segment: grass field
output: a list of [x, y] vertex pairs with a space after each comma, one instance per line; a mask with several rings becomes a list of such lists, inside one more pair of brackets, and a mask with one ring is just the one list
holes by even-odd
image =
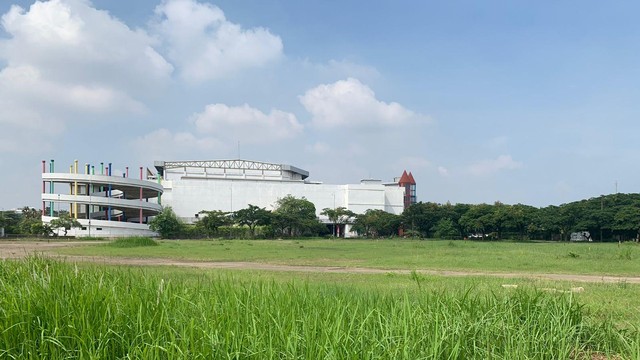
[[[594, 317], [582, 303], [582, 294], [541, 292], [527, 285], [517, 289], [504, 289], [493, 279], [456, 279], [411, 275], [383, 275], [305, 274], [303, 278], [290, 278], [296, 274], [214, 271], [160, 267], [156, 268], [110, 267], [89, 264], [73, 265], [42, 258], [29, 258], [22, 261], [0, 261], [0, 358], [97, 358], [193, 359], [197, 358], [270, 359], [370, 359], [377, 358], [400, 359], [586, 359], [607, 357], [632, 359], [640, 357], [640, 336], [632, 323], [623, 330], [607, 318]], [[620, 291], [637, 291], [629, 287]]]
[[[640, 285], [625, 283], [589, 283], [521, 278], [506, 279], [483, 276], [448, 277], [419, 274], [301, 272], [242, 270], [219, 270], [161, 266], [111, 266], [82, 263], [75, 265], [38, 257], [0, 262], [0, 359], [7, 358], [205, 358], [306, 359], [381, 358], [420, 359], [640, 359]], [[55, 250], [66, 254], [163, 258], [204, 261], [249, 261], [279, 264], [371, 267], [393, 269], [439, 269], [500, 272], [639, 275], [640, 248], [635, 244], [532, 243], [398, 240], [154, 241], [138, 238]], [[578, 287], [583, 291], [575, 293], [569, 290]]]
[[246, 261], [294, 265], [313, 265], [380, 268], [387, 269], [421, 269], [574, 274], [619, 275], [640, 276], [640, 247], [635, 243], [561, 243], [539, 242], [492, 242], [413, 240], [350, 240], [340, 239], [322, 240], [255, 240], [161, 241], [159, 246], [149, 247], [127, 248], [99, 245], [61, 249], [61, 253], [71, 255], [89, 255], [135, 257], [149, 257], [204, 261]]

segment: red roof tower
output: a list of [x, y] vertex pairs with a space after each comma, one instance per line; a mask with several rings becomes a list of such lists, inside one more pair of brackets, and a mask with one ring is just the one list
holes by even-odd
[[415, 204], [417, 202], [416, 191], [416, 183], [414, 177], [410, 171], [407, 175], [406, 169], [398, 181], [398, 186], [405, 188], [404, 201], [404, 209], [408, 208], [411, 204]]

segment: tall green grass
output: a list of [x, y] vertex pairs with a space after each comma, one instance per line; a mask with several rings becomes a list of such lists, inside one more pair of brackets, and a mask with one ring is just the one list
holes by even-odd
[[20, 262], [0, 261], [0, 358], [41, 359], [77, 358], [98, 359], [128, 358], [161, 359], [293, 359], [490, 359], [570, 359], [595, 351], [604, 354], [619, 354], [627, 358], [639, 358], [638, 330], [622, 332], [607, 323], [592, 324], [585, 320], [582, 306], [571, 296], [519, 290], [506, 295], [478, 294], [471, 290], [449, 293], [434, 293], [425, 289], [417, 294], [392, 294], [305, 283], [280, 283], [261, 281], [239, 281], [231, 277], [201, 278], [178, 282], [141, 269], [88, 266], [80, 267], [43, 258], [30, 258]]
[[147, 246], [157, 246], [158, 242], [151, 238], [147, 237], [125, 237], [123, 238], [119, 238], [109, 243], [108, 246], [118, 248], [146, 247]]

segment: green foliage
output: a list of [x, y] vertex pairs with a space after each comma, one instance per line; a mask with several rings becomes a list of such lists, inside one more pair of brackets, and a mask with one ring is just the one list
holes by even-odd
[[454, 223], [450, 218], [443, 218], [438, 222], [434, 228], [434, 233], [435, 237], [442, 239], [450, 239], [454, 238], [458, 236], [458, 232]]
[[6, 261], [0, 263], [1, 356], [8, 358], [156, 358], [181, 359], [258, 358], [262, 359], [311, 358], [500, 359], [569, 359], [599, 351], [613, 357], [634, 358], [638, 353], [640, 339], [637, 329], [619, 330], [606, 320], [586, 321], [582, 305], [571, 295], [546, 293], [519, 289], [512, 292], [485, 294], [469, 289], [444, 293], [427, 290], [427, 283], [416, 273], [412, 279], [422, 287], [422, 291], [391, 293], [358, 290], [347, 286], [302, 284], [294, 282], [241, 281], [231, 276], [178, 278], [168, 275], [161, 276], [145, 270], [97, 267], [81, 267], [41, 258], [32, 258], [22, 262]]
[[632, 240], [640, 239], [640, 194], [613, 194], [566, 204], [541, 208], [520, 204], [510, 205], [497, 202], [493, 204], [456, 204], [416, 203], [403, 211], [402, 218], [404, 229], [412, 233], [419, 232], [422, 237], [442, 237], [442, 226], [447, 225], [447, 236], [454, 235], [449, 226], [453, 224], [460, 237], [467, 237], [472, 234], [482, 237], [520, 239], [569, 240], [571, 232], [588, 231], [595, 240]]
[[211, 237], [218, 235], [218, 228], [222, 226], [229, 225], [233, 223], [230, 213], [216, 210], [212, 211], [207, 211], [203, 210], [199, 212], [199, 218], [195, 225], [196, 228], [200, 230], [200, 233], [206, 236]]
[[403, 219], [397, 215], [385, 212], [384, 210], [373, 210], [369, 209], [363, 214], [357, 215], [353, 225], [352, 229], [361, 235], [371, 237], [371, 238], [397, 236]]
[[248, 226], [250, 231], [250, 236], [251, 238], [255, 237], [255, 228], [258, 226], [265, 226], [270, 224], [272, 219], [271, 212], [263, 208], [253, 205], [249, 204], [247, 208], [236, 211], [233, 215], [234, 222], [241, 226]]
[[34, 208], [26, 207], [26, 206], [21, 209], [21, 214], [17, 229], [19, 233], [24, 234], [41, 235], [37, 232], [35, 233], [32, 231], [38, 231], [43, 230], [37, 225], [41, 224], [41, 212]]
[[149, 228], [153, 231], [157, 232], [162, 238], [175, 238], [179, 237], [182, 233], [185, 225], [183, 223], [177, 216], [171, 207], [167, 206], [157, 215], [149, 222]]
[[126, 237], [122, 238], [119, 238], [109, 243], [108, 246], [112, 247], [121, 248], [144, 247], [151, 246], [158, 246], [158, 242], [151, 238], [147, 237]]
[[30, 234], [41, 236], [51, 236], [53, 233], [53, 229], [51, 225], [50, 224], [46, 224], [42, 222], [38, 222], [40, 223], [35, 223], [31, 225]]
[[[320, 215], [328, 216], [327, 217], [331, 222], [333, 226], [333, 236], [337, 236], [338, 227], [352, 222], [356, 215], [353, 211], [349, 210], [344, 207], [339, 207], [334, 209], [328, 208], [324, 208]], [[342, 237], [344, 237], [344, 233], [342, 233]]]
[[299, 199], [287, 194], [284, 198], [279, 199], [276, 204], [276, 208], [273, 212], [271, 222], [275, 230], [280, 234], [284, 236], [316, 236], [327, 230], [326, 227], [317, 219], [315, 205], [304, 197]]
[[59, 230], [61, 229], [65, 231], [63, 236], [67, 236], [68, 231], [72, 228], [79, 228], [82, 226], [76, 219], [72, 218], [67, 214], [61, 214], [60, 216], [50, 221], [49, 225], [50, 225], [51, 229], [55, 230]]

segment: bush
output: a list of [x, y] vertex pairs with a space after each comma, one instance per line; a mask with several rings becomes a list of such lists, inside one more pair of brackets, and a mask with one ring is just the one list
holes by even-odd
[[184, 226], [183, 222], [179, 219], [171, 207], [166, 207], [148, 223], [151, 230], [156, 232], [163, 238], [177, 238], [182, 234]]
[[158, 242], [148, 237], [126, 237], [124, 238], [120, 238], [108, 244], [108, 246], [122, 248], [140, 247], [147, 246], [155, 246], [159, 245]]

